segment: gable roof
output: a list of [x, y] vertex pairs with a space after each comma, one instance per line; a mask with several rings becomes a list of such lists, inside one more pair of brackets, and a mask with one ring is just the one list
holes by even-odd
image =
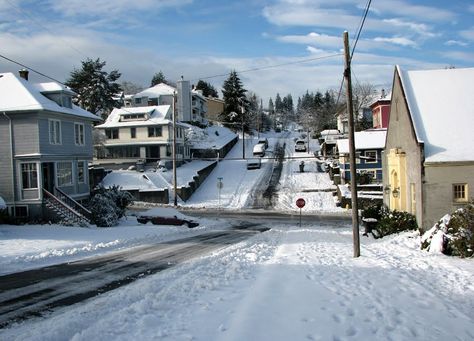
[[[370, 129], [364, 131], [356, 132], [354, 133], [355, 147], [356, 150], [379, 149], [383, 149], [385, 146], [386, 133], [387, 133], [386, 129]], [[345, 154], [349, 153], [349, 139], [340, 139], [336, 141], [339, 153]]]
[[134, 95], [133, 97], [137, 97], [139, 98], [141, 97], [156, 98], [162, 95], [172, 95], [177, 91], [176, 88], [175, 88], [164, 83], [160, 83], [152, 87], [146, 89]]
[[424, 143], [425, 162], [433, 162], [474, 161], [474, 140], [472, 136], [474, 124], [474, 77], [474, 68], [406, 71], [397, 66], [397, 71], [399, 75], [404, 92], [418, 142]]
[[[106, 119], [105, 123], [96, 126], [96, 128], [107, 128], [116, 127], [133, 126], [156, 125], [158, 124], [163, 125], [171, 123], [171, 114], [170, 105], [161, 105], [159, 106], [129, 107], [118, 109], [119, 108], [114, 108], [110, 115]], [[120, 117], [127, 114], [148, 114], [148, 120], [126, 121], [120, 121]]]
[[0, 112], [7, 112], [41, 111], [44, 110], [66, 114], [99, 121], [99, 117], [73, 104], [72, 108], [62, 107], [42, 94], [42, 92], [55, 92], [62, 91], [72, 95], [72, 91], [55, 82], [43, 83], [31, 83], [11, 73], [0, 73]]

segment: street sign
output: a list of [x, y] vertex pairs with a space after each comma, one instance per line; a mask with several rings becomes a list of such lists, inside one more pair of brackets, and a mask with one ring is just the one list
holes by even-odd
[[296, 206], [301, 209], [302, 208], [304, 207], [306, 202], [305, 201], [303, 198], [298, 198], [296, 201]]

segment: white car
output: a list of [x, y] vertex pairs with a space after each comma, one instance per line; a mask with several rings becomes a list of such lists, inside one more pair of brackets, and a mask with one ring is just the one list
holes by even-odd
[[303, 140], [297, 140], [295, 143], [295, 152], [305, 152], [307, 151], [306, 142]]
[[262, 143], [257, 143], [253, 148], [253, 154], [254, 156], [258, 156], [263, 157], [265, 154], [265, 145]]

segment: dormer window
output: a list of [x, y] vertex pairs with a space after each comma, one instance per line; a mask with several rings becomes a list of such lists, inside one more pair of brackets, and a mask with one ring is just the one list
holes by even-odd
[[136, 121], [147, 120], [147, 115], [144, 113], [129, 113], [125, 114], [122, 114], [120, 118], [121, 123], [122, 122], [129, 121]]
[[62, 105], [60, 106], [68, 108], [72, 108], [72, 97], [66, 94], [63, 94], [62, 97]]

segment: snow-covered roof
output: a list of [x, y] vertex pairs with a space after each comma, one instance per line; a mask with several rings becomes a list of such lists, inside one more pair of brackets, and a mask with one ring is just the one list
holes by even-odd
[[134, 97], [138, 97], [138, 98], [142, 97], [155, 98], [160, 96], [161, 95], [172, 95], [177, 91], [176, 88], [175, 88], [164, 83], [159, 83], [159, 84], [144, 90], [134, 95]]
[[[355, 147], [356, 150], [379, 149], [383, 149], [385, 146], [386, 133], [386, 129], [372, 129], [364, 131], [354, 133]], [[337, 147], [340, 153], [345, 154], [349, 153], [349, 139], [338, 139], [337, 142]]]
[[63, 85], [56, 82], [47, 82], [43, 83], [36, 83], [32, 86], [42, 93], [57, 92], [62, 92], [67, 93], [74, 96], [76, 94], [73, 90], [68, 87]]
[[334, 135], [338, 135], [340, 134], [339, 130], [335, 129], [327, 129], [329, 130], [324, 130], [320, 132], [321, 136]]
[[101, 118], [75, 105], [70, 108], [60, 106], [55, 102], [44, 96], [41, 92], [57, 91], [64, 91], [72, 95], [71, 90], [63, 87], [57, 83], [39, 83], [37, 84], [31, 83], [11, 73], [0, 73], [0, 111], [9, 113], [13, 112], [32, 111], [40, 111], [44, 110], [77, 116], [97, 121]]
[[474, 140], [472, 136], [474, 124], [474, 79], [474, 68], [449, 69], [406, 71], [397, 66], [397, 70], [403, 86], [418, 142], [424, 143], [425, 162], [474, 161]]
[[384, 90], [382, 90], [377, 96], [372, 99], [372, 101], [367, 105], [370, 107], [371, 107], [380, 102], [390, 102], [391, 100], [391, 92], [387, 92]]
[[[159, 124], [164, 125], [171, 123], [171, 105], [161, 105], [159, 106], [131, 107], [126, 107], [119, 109], [115, 107], [103, 124], [96, 126], [96, 128], [109, 128], [113, 127], [134, 126], [155, 125]], [[129, 114], [147, 114], [147, 120], [122, 121], [120, 120], [122, 116]]]
[[102, 185], [106, 188], [111, 187], [115, 185], [119, 185], [124, 190], [152, 191], [165, 189], [169, 187], [168, 183], [159, 172], [148, 172], [146, 173], [134, 171], [113, 171], [106, 176], [102, 181]]
[[207, 127], [203, 129], [189, 124], [184, 124], [187, 128], [186, 135], [191, 145], [191, 148], [198, 149], [219, 149], [227, 144], [236, 137], [236, 134], [227, 128], [215, 125], [210, 127]]

